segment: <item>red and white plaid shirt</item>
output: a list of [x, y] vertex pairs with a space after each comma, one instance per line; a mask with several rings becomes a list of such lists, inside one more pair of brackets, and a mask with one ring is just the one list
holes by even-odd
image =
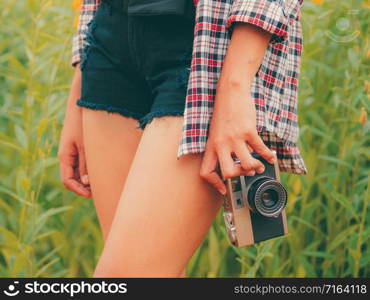
[[[181, 140], [179, 142], [177, 157], [190, 153], [199, 153], [205, 150], [208, 131], [212, 115], [215, 98], [216, 86], [235, 22], [249, 22], [273, 33], [261, 65], [252, 83], [251, 90], [251, 97], [255, 100], [257, 129], [265, 144], [272, 150], [276, 151], [280, 170], [291, 173], [300, 174], [307, 174], [307, 169], [299, 151], [298, 142], [299, 132], [297, 111], [298, 97], [297, 91], [301, 57], [303, 44], [300, 17], [300, 9], [304, 0], [193, 0], [196, 7], [193, 53], [190, 76], [188, 83]], [[71, 64], [75, 66], [80, 60], [85, 43], [86, 26], [94, 15], [101, 0], [83, 0], [81, 8], [77, 34], [73, 39], [73, 52]]]

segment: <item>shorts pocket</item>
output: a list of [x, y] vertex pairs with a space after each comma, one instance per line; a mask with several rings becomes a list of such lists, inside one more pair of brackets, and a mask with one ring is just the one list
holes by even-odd
[[181, 88], [187, 89], [188, 82], [191, 70], [192, 55], [193, 45], [187, 47], [181, 59], [181, 65], [178, 70], [178, 74], [177, 78], [178, 86]]

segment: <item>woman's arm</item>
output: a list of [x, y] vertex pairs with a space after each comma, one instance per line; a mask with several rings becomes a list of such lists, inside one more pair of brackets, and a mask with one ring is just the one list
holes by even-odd
[[[255, 104], [251, 96], [251, 83], [261, 64], [271, 37], [271, 33], [249, 23], [236, 22], [217, 85], [215, 104], [205, 152], [200, 172], [201, 176], [216, 187], [223, 195], [226, 191], [226, 187], [216, 172], [217, 162], [219, 162], [222, 174], [225, 179], [244, 174], [252, 176], [257, 172], [262, 173], [265, 168], [261, 162], [250, 155], [249, 146], [268, 161], [274, 163], [274, 154], [263, 142], [256, 129], [256, 115]], [[232, 154], [236, 155], [240, 161], [240, 165], [235, 164], [232, 158]]]
[[[256, 26], [249, 24], [250, 23], [237, 22], [224, 60], [221, 73], [218, 82], [217, 90], [221, 90], [225, 88], [240, 89], [249, 90], [253, 79], [261, 64], [272, 34]], [[219, 97], [220, 100], [216, 102], [216, 104], [225, 99]]]
[[82, 120], [81, 107], [76, 105], [76, 101], [80, 98], [81, 90], [81, 73], [79, 63], [77, 63], [68, 98], [67, 107], [60, 139], [58, 154], [60, 165], [60, 169], [61, 179], [65, 187], [75, 193], [84, 197], [90, 197], [91, 193], [89, 185], [85, 160], [82, 132]]
[[72, 47], [71, 66], [75, 68], [74, 74], [67, 102], [65, 116], [59, 144], [58, 155], [60, 166], [60, 171], [61, 179], [65, 187], [79, 195], [86, 197], [91, 197], [91, 192], [86, 167], [82, 133], [82, 118], [81, 107], [76, 105], [76, 101], [80, 98], [81, 90], [81, 74], [80, 63], [84, 45], [84, 40], [87, 29], [87, 25], [93, 17], [100, 1], [98, 0], [83, 0], [73, 2], [78, 13], [77, 33], [73, 36]]

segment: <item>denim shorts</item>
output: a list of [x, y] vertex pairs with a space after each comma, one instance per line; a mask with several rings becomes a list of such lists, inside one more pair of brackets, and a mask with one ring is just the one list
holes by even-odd
[[115, 113], [138, 120], [138, 128], [143, 129], [153, 118], [168, 115], [183, 115], [192, 55], [194, 32], [194, 23], [191, 19], [179, 18], [173, 15], [163, 15], [133, 16], [124, 11], [123, 7], [128, 0], [102, 0], [92, 20], [88, 25], [80, 66], [82, 76], [81, 91], [81, 98], [76, 102], [78, 106]]

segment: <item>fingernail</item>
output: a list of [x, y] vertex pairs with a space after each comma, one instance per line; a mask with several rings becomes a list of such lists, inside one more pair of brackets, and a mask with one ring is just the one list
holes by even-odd
[[81, 179], [83, 180], [81, 181], [85, 184], [88, 184], [88, 175], [83, 175]]
[[258, 173], [260, 174], [264, 172], [264, 168], [262, 167], [258, 169], [257, 172]]
[[225, 189], [221, 189], [219, 190], [220, 194], [225, 195], [226, 194], [226, 190]]

